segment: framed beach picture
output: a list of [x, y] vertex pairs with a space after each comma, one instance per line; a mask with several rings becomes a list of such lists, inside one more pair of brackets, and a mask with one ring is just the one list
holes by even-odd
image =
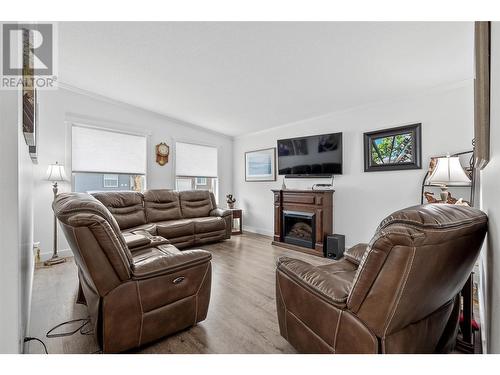
[[245, 152], [245, 181], [251, 182], [254, 181], [276, 181], [276, 149], [274, 148]]
[[387, 129], [364, 133], [364, 168], [365, 172], [394, 170], [421, 169], [421, 123], [410, 125]]

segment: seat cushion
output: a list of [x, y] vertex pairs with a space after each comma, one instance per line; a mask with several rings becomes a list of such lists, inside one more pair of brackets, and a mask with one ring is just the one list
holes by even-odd
[[197, 234], [204, 233], [208, 233], [223, 230], [225, 230], [226, 225], [224, 219], [220, 217], [202, 217], [200, 218], [195, 218], [191, 220], [194, 222], [195, 233]]
[[144, 203], [146, 215], [148, 222], [157, 222], [161, 221], [181, 219], [182, 217], [179, 198], [179, 193], [171, 190], [162, 189], [160, 190], [149, 190], [144, 193]]
[[195, 228], [194, 221], [190, 219], [181, 219], [179, 220], [172, 220], [161, 222], [156, 223], [157, 233], [158, 235], [169, 239], [186, 236], [193, 236], [195, 232]]
[[329, 264], [315, 267], [303, 261], [283, 256], [279, 258], [277, 264], [278, 272], [282, 272], [297, 284], [316, 295], [325, 301], [334, 305], [344, 309], [358, 266], [344, 259], [339, 261], [334, 261]]
[[183, 191], [179, 193], [182, 213], [183, 218], [205, 217], [210, 215], [210, 211], [216, 207], [213, 206], [211, 197], [209, 191], [195, 190], [197, 191]]
[[93, 193], [92, 195], [104, 205], [111, 213], [117, 222], [121, 230], [145, 224], [147, 223], [143, 205], [143, 198], [142, 193], [130, 191], [125, 191], [121, 192], [103, 192]]

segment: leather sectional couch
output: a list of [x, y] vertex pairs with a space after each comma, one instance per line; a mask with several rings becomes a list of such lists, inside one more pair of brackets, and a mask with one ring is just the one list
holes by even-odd
[[218, 208], [213, 194], [208, 191], [188, 191], [178, 192], [170, 190], [148, 190], [143, 193], [135, 192], [103, 192], [91, 194], [109, 210], [116, 220], [121, 231], [125, 234], [130, 234], [148, 232], [153, 235], [161, 236], [169, 240], [171, 244], [181, 249], [201, 244], [227, 239], [231, 237], [232, 215], [231, 211]]
[[206, 318], [210, 299], [211, 279], [211, 254], [203, 250], [178, 250], [185, 247], [229, 238], [231, 233], [231, 211], [218, 209], [212, 194], [204, 191], [176, 192], [165, 190], [150, 190], [143, 194], [132, 192], [115, 192], [97, 193], [93, 196], [81, 193], [65, 193], [58, 195], [53, 204], [53, 208], [74, 255], [80, 283], [79, 301], [87, 304], [96, 338], [104, 353], [121, 352], [148, 343], [196, 324]]
[[280, 334], [286, 339], [301, 353], [421, 353], [448, 352], [453, 348], [459, 323], [460, 299], [457, 295], [467, 280], [478, 256], [487, 230], [487, 216], [481, 211], [470, 207], [442, 204], [427, 204], [398, 211], [383, 220], [369, 244], [360, 244], [346, 251], [344, 259], [316, 267], [297, 259], [282, 257], [278, 260], [276, 275], [276, 296]]

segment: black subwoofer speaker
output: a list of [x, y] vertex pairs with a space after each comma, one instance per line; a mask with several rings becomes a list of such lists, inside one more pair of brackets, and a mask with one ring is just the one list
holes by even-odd
[[332, 235], [327, 235], [324, 248], [324, 255], [325, 257], [337, 260], [342, 258], [344, 253], [345, 247], [345, 236], [340, 234], [334, 234]]

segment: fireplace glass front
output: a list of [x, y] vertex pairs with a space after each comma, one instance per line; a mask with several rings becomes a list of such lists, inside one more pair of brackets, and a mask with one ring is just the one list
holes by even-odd
[[315, 248], [316, 239], [315, 238], [315, 214], [306, 212], [290, 211], [283, 211], [283, 241], [287, 243], [308, 248]]

